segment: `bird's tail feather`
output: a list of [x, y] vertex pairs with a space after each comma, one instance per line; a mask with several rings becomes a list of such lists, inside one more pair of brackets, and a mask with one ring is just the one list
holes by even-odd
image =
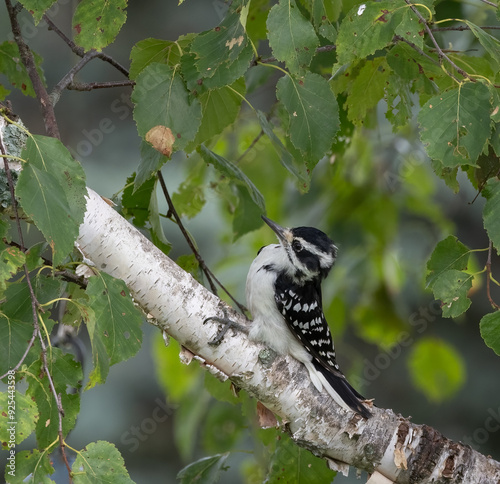
[[362, 402], [365, 398], [352, 387], [345, 378], [334, 374], [319, 363], [313, 362], [321, 381], [326, 390], [332, 397], [332, 398], [344, 408], [349, 409], [349, 408], [363, 416], [365, 418], [369, 418], [372, 414]]

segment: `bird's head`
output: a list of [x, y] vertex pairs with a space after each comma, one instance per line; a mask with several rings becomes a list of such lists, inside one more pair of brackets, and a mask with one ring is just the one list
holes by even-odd
[[281, 226], [264, 216], [261, 217], [265, 222], [276, 234], [281, 245], [286, 253], [289, 264], [288, 271], [294, 278], [304, 281], [308, 281], [317, 278], [323, 279], [327, 276], [335, 261], [337, 253], [337, 248], [332, 241], [324, 232], [312, 227], [306, 227], [286, 228]]

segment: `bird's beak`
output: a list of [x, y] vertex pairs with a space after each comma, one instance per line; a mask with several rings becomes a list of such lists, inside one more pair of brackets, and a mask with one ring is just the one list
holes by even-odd
[[263, 215], [261, 217], [264, 221], [276, 234], [279, 240], [285, 244], [289, 244], [289, 238], [291, 234], [290, 230], [287, 228], [282, 227], [273, 221]]

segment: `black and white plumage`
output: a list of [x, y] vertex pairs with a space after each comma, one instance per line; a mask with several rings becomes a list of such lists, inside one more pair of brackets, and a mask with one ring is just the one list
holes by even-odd
[[284, 228], [267, 218], [262, 217], [277, 235], [280, 243], [266, 246], [261, 249], [251, 265], [247, 276], [246, 289], [247, 304], [253, 318], [249, 334], [251, 340], [263, 342], [280, 354], [289, 354], [304, 364], [314, 385], [319, 391], [326, 390], [339, 405], [346, 409], [352, 409], [367, 419], [372, 414], [361, 401], [365, 400], [347, 381], [336, 362], [334, 346], [330, 331], [324, 315], [322, 305], [321, 282], [328, 274], [336, 259], [337, 249], [331, 240], [321, 231], [312, 227]]

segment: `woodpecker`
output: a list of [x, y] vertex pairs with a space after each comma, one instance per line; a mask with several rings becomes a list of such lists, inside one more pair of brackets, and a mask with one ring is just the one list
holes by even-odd
[[337, 254], [337, 248], [327, 235], [318, 229], [310, 227], [284, 228], [266, 217], [262, 216], [263, 220], [277, 235], [279, 243], [262, 247], [250, 267], [246, 283], [246, 293], [247, 305], [253, 318], [249, 333], [249, 339], [264, 343], [282, 355], [289, 354], [304, 364], [309, 372], [312, 383], [320, 391], [326, 390], [337, 403], [345, 409], [351, 409], [368, 419], [372, 414], [363, 403], [364, 399], [347, 381], [336, 361], [334, 345], [328, 324], [323, 313], [321, 283], [333, 267]]
[[[348, 382], [337, 364], [334, 346], [329, 327], [323, 312], [321, 284], [333, 267], [337, 254], [337, 248], [329, 237], [321, 231], [312, 227], [284, 228], [262, 215], [263, 220], [277, 235], [279, 243], [265, 246], [259, 250], [249, 269], [246, 282], [246, 295], [247, 305], [253, 319], [248, 333], [251, 340], [265, 344], [281, 355], [290, 355], [304, 364], [314, 385], [321, 393], [324, 389], [343, 409], [355, 411], [365, 418], [371, 417], [371, 412], [365, 405], [366, 401]], [[218, 344], [229, 327], [240, 327], [236, 324], [223, 319], [213, 317], [208, 319], [229, 324], [212, 343]]]

